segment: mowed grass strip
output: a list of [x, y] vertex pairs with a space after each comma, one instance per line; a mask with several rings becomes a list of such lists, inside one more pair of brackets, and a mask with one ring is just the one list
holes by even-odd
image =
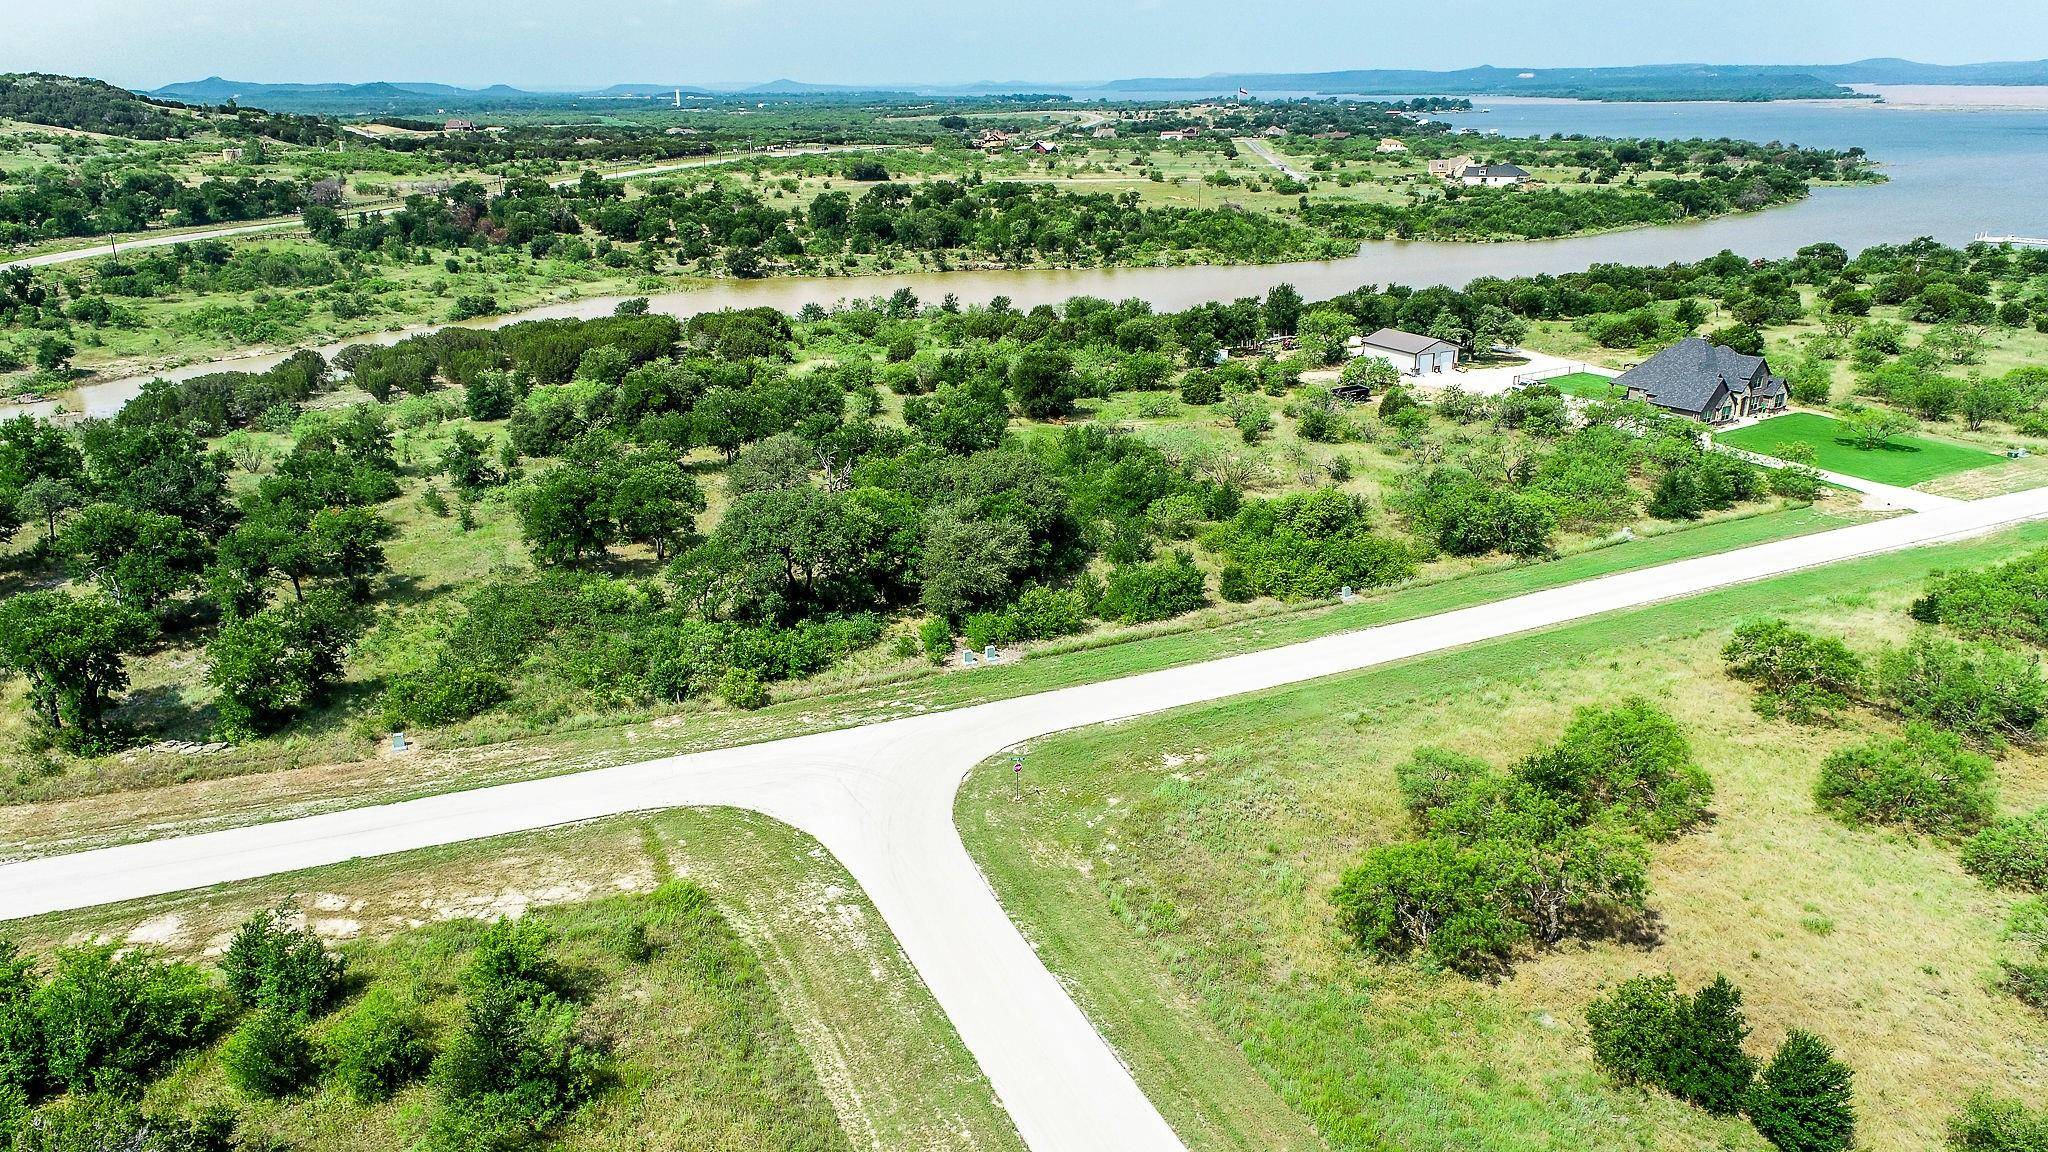
[[1837, 420], [1814, 413], [1797, 412], [1774, 417], [1748, 427], [1715, 434], [1716, 443], [1766, 455], [1776, 455], [1781, 444], [1805, 444], [1813, 448], [1816, 468], [1877, 482], [1908, 487], [1943, 476], [2004, 463], [2004, 458], [1978, 448], [1922, 437], [1900, 436], [1878, 449], [1862, 448], [1845, 438], [1844, 426]]
[[1553, 387], [1563, 394], [1579, 398], [1592, 400], [1616, 398], [1626, 391], [1614, 383], [1612, 378], [1588, 372], [1575, 372], [1560, 376], [1545, 379], [1535, 382]]
[[[1911, 627], [1904, 610], [1931, 570], [1993, 563], [2048, 541], [2048, 525], [1982, 541], [1871, 558], [1299, 686], [1051, 738], [1027, 748], [1021, 793], [1003, 761], [976, 769], [956, 805], [963, 838], [1010, 911], [1195, 1150], [1291, 1147], [1252, 1074], [1335, 1150], [1763, 1149], [1763, 1141], [1739, 1119], [1715, 1119], [1663, 1096], [1616, 1088], [1593, 1064], [1583, 1028], [1585, 1006], [1623, 977], [1668, 969], [1690, 986], [1723, 971], [1744, 988], [1760, 1054], [1796, 1025], [1826, 1036], [1856, 1069], [1863, 1148], [1938, 1150], [1945, 1118], [1975, 1088], [2026, 1097], [2048, 1077], [2038, 1017], [1994, 988], [2011, 898], [1975, 883], [1941, 844], [1836, 824], [1813, 810], [1812, 781], [1830, 752], [1894, 725], [1867, 712], [1838, 730], [1760, 721], [1744, 687], [1723, 676], [1718, 650], [1737, 621], [1779, 613], [1870, 651]], [[1498, 985], [1366, 960], [1337, 935], [1327, 899], [1340, 874], [1372, 846], [1413, 835], [1392, 773], [1419, 746], [1449, 747], [1505, 765], [1555, 739], [1575, 708], [1643, 694], [1676, 716], [1718, 787], [1710, 825], [1654, 852], [1649, 939], [1573, 944], [1528, 960]], [[2008, 810], [2048, 801], [2048, 760], [2017, 750], [1998, 765]]]

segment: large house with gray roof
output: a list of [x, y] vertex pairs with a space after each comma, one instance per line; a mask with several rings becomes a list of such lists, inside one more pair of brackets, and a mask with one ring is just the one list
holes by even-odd
[[1695, 336], [1666, 348], [1617, 379], [1630, 399], [1642, 400], [1660, 408], [1715, 425], [1783, 411], [1789, 396], [1784, 379], [1773, 374], [1764, 357], [1746, 355]]

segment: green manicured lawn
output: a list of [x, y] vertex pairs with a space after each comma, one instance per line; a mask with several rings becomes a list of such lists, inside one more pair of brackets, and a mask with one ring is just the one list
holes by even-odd
[[1538, 382], [1557, 389], [1564, 394], [1589, 400], [1614, 398], [1621, 395], [1622, 391], [1611, 378], [1588, 372], [1576, 372], [1561, 376], [1547, 379]]
[[[2012, 896], [1976, 884], [1941, 843], [1839, 825], [1814, 810], [1812, 783], [1829, 753], [1895, 725], [1867, 710], [1837, 729], [1760, 721], [1745, 687], [1724, 675], [1718, 650], [1737, 621], [1778, 614], [1869, 652], [1912, 628], [1905, 609], [1932, 569], [1989, 564], [2048, 542], [2048, 525], [1980, 541], [1871, 558], [1326, 680], [1049, 738], [1029, 747], [1021, 792], [1003, 761], [974, 771], [955, 807], [963, 838], [1009, 910], [1196, 1152], [1296, 1146], [1251, 1078], [1261, 1080], [1335, 1152], [1765, 1149], [1746, 1124], [1613, 1084], [1594, 1065], [1584, 1031], [1585, 1005], [1628, 976], [1668, 970], [1689, 987], [1724, 972], [1742, 987], [1758, 1054], [1798, 1026], [1828, 1038], [1856, 1072], [1859, 1148], [1934, 1151], [1956, 1102], [1975, 1089], [2027, 1096], [2048, 1072], [2037, 1016], [1994, 988]], [[1421, 745], [1453, 749], [1505, 766], [1555, 738], [1575, 708], [1644, 695], [1676, 716], [1716, 788], [1711, 826], [1652, 852], [1649, 937], [1590, 940], [1527, 959], [1501, 982], [1464, 980], [1414, 964], [1376, 964], [1346, 946], [1336, 932], [1327, 896], [1368, 847], [1415, 834], [1393, 781], [1394, 768]], [[2048, 801], [2048, 759], [2016, 748], [1996, 768], [2007, 811]]]
[[1781, 415], [1741, 429], [1715, 435], [1717, 443], [1774, 456], [1779, 445], [1793, 443], [1812, 446], [1817, 468], [1881, 483], [1909, 486], [1947, 475], [2002, 463], [2004, 458], [1972, 447], [1919, 437], [1898, 437], [1881, 449], [1861, 448], [1843, 438], [1841, 422], [1817, 414], [1800, 412]]

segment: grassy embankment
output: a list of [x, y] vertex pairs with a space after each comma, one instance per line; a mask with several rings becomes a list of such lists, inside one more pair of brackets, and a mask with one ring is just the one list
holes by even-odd
[[[791, 1152], [847, 1148], [1021, 1150], [1021, 1143], [976, 1066], [857, 886], [813, 840], [764, 818], [732, 811], [683, 811], [460, 845], [5, 925], [6, 934], [38, 953], [87, 936], [149, 943], [175, 955], [199, 958], [218, 949], [239, 921], [258, 910], [283, 904], [347, 952], [359, 986], [373, 981], [418, 996], [444, 1036], [453, 1029], [461, 1005], [452, 983], [481, 921], [532, 914], [561, 934], [556, 953], [595, 991], [585, 1018], [614, 1044], [619, 1080], [568, 1123], [551, 1146], [567, 1149], [753, 1150]], [[216, 1049], [186, 1059], [151, 1092], [155, 1105], [188, 1109], [223, 1100], [243, 1110], [243, 1131], [312, 1151], [405, 1148], [424, 1120], [429, 1089], [415, 1086], [385, 1105], [360, 1106], [330, 1086], [275, 1103], [245, 1098], [226, 1083]], [[710, 892], [720, 915], [676, 917], [652, 891], [675, 875]], [[646, 965], [631, 964], [612, 947], [623, 924], [645, 919], [661, 951]]]
[[[1951, 850], [1923, 839], [1838, 825], [1814, 812], [1810, 790], [1827, 753], [1895, 724], [1866, 714], [1840, 729], [1806, 729], [1757, 719], [1744, 689], [1723, 676], [1717, 651], [1735, 621], [1773, 613], [1844, 636], [1864, 651], [1906, 633], [1905, 607], [1931, 569], [1993, 562], [2048, 541], [2040, 525], [1993, 539], [1854, 562], [1369, 671], [1046, 740], [1029, 747], [1021, 795], [1003, 761], [976, 770], [956, 804], [963, 835], [1009, 909], [1195, 1149], [1300, 1146], [1270, 1122], [1275, 1092], [1336, 1149], [1762, 1148], [1753, 1131], [1656, 1096], [1611, 1087], [1592, 1064], [1583, 1028], [1585, 1004], [1620, 977], [1669, 969], [1689, 985], [1723, 971], [1744, 988], [1758, 1052], [1798, 1025], [1825, 1035], [1857, 1071], [1862, 1145], [1878, 1150], [1938, 1148], [1944, 1118], [1973, 1089], [2036, 1097], [2048, 1079], [2038, 1018], [1992, 987], [2009, 899], [1963, 875]], [[1653, 854], [1650, 940], [1576, 943], [1527, 961], [1498, 985], [1365, 960], [1340, 940], [1326, 899], [1339, 874], [1370, 845], [1411, 835], [1391, 771], [1418, 746], [1446, 747], [1507, 764], [1555, 737], [1573, 708], [1643, 694], [1676, 715], [1718, 788], [1711, 825]], [[2030, 748], [1999, 763], [2005, 806], [2015, 811], [2048, 800], [2048, 760]]]

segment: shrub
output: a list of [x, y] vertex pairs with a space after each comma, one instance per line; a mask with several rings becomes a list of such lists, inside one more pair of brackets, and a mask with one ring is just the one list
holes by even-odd
[[2007, 818], [1985, 828], [1963, 846], [1961, 857], [1964, 868], [1988, 884], [2027, 891], [2048, 892], [2048, 805], [2029, 813]]
[[1991, 761], [1967, 750], [1957, 736], [1917, 723], [1909, 726], [1903, 739], [1874, 741], [1837, 751], [1825, 761], [1815, 787], [1816, 806], [1845, 823], [1890, 824], [1941, 837], [1963, 836], [1983, 826], [1996, 811]]
[[355, 1006], [340, 1016], [327, 1036], [323, 1050], [335, 1084], [359, 1102], [372, 1103], [389, 1097], [425, 1071], [431, 1057], [423, 1021], [417, 1010], [383, 987], [373, 987]]
[[1396, 771], [1404, 798], [1427, 840], [1377, 849], [1345, 876], [1334, 896], [1342, 923], [1363, 948], [1390, 959], [1420, 950], [1447, 967], [1471, 973], [1500, 965], [1524, 939], [1549, 944], [1584, 926], [1606, 925], [1640, 916], [1647, 890], [1647, 855], [1637, 837], [1587, 820], [1587, 812], [1576, 803], [1455, 753], [1424, 749]]
[[1403, 579], [1415, 570], [1408, 549], [1395, 540], [1372, 533], [1371, 514], [1363, 498], [1330, 489], [1319, 489], [1274, 499], [1247, 502], [1231, 519], [1210, 532], [1206, 543], [1231, 561], [1252, 593], [1292, 600], [1333, 596], [1343, 587], [1378, 587]]
[[463, 1026], [433, 1065], [432, 1078], [445, 1100], [428, 1145], [452, 1149], [488, 1149], [526, 1146], [535, 1134], [553, 1127], [596, 1091], [608, 1070], [602, 1051], [580, 1034], [576, 1008], [548, 993], [529, 998], [514, 984], [483, 987], [471, 994]]
[[1818, 636], [1775, 620], [1740, 625], [1722, 653], [1730, 675], [1755, 686], [1757, 693], [1752, 703], [1759, 714], [1768, 717], [1782, 715], [1796, 722], [1810, 723], [1826, 719], [1859, 696], [1865, 674], [1864, 663], [1837, 638]]
[[220, 965], [231, 992], [245, 1004], [311, 1017], [324, 1010], [340, 987], [345, 973], [345, 959], [330, 953], [316, 935], [306, 929], [289, 927], [282, 911], [273, 909], [251, 917], [237, 932], [223, 956]]
[[721, 701], [731, 708], [751, 711], [766, 707], [770, 702], [769, 690], [755, 671], [749, 669], [729, 667], [721, 674], [717, 686], [717, 693]]
[[1784, 1152], [1843, 1152], [1853, 1146], [1855, 1127], [1851, 1070], [1837, 1059], [1829, 1045], [1811, 1033], [1794, 1028], [1758, 1075], [1750, 1091], [1747, 1107], [1753, 1124], [1764, 1137]]
[[303, 1016], [268, 1005], [251, 1014], [228, 1038], [221, 1048], [221, 1062], [229, 1082], [248, 1094], [264, 1097], [279, 1097], [292, 1094], [312, 1078], [315, 1068], [311, 1046], [306, 1037]]
[[1929, 580], [1923, 595], [1911, 607], [1912, 616], [1924, 622], [1942, 624], [1964, 635], [1981, 639], [2013, 641], [2036, 645], [2048, 644], [2048, 548], [1988, 569], [1935, 573]]
[[1668, 974], [1639, 976], [1621, 982], [1612, 994], [1592, 1003], [1587, 1010], [1589, 1035], [1597, 1062], [1622, 1084], [1660, 1086], [1666, 1061], [1679, 1045], [1680, 1024], [1687, 1000], [1678, 992], [1675, 979]]
[[1472, 972], [1503, 961], [1526, 936], [1526, 928], [1506, 912], [1507, 896], [1495, 853], [1467, 851], [1450, 836], [1374, 847], [1360, 864], [1345, 872], [1332, 896], [1340, 927], [1361, 947], [1384, 958], [1400, 958], [1418, 950], [1453, 970]]
[[941, 664], [954, 652], [954, 636], [950, 623], [942, 616], [934, 616], [925, 620], [919, 629], [919, 643], [926, 657], [934, 664]]
[[1206, 602], [1205, 577], [1186, 552], [1176, 552], [1172, 557], [1155, 563], [1122, 565], [1111, 573], [1096, 612], [1105, 619], [1131, 623], [1147, 622], [1172, 618], [1202, 607]]
[[2031, 742], [2048, 706], [2048, 691], [2035, 658], [1999, 648], [1969, 645], [1922, 633], [1901, 647], [1888, 648], [1878, 659], [1876, 679], [1880, 695], [1901, 714], [1954, 731], [1974, 743], [1995, 746], [2009, 739]]
[[235, 1117], [231, 1110], [212, 1107], [193, 1120], [145, 1113], [130, 1099], [110, 1094], [88, 1094], [64, 1098], [38, 1111], [32, 1124], [23, 1126], [12, 1148], [17, 1152], [233, 1152], [240, 1147], [234, 1139]]
[[382, 717], [386, 726], [397, 729], [451, 725], [478, 716], [509, 697], [509, 688], [505, 681], [481, 665], [443, 655], [427, 667], [393, 676], [381, 703]]
[[1947, 1124], [1947, 1141], [1951, 1152], [2048, 1152], [2048, 1107], [2031, 1108], [2021, 1101], [1996, 1097], [1981, 1093], [1971, 1097], [1960, 1112]]
[[114, 945], [93, 945], [59, 952], [52, 975], [30, 998], [46, 1043], [48, 1080], [55, 1086], [73, 1090], [132, 1091], [171, 1059], [211, 1038], [228, 1013], [228, 1001], [200, 970], [189, 964], [165, 962], [142, 950], [118, 951]]
[[1608, 810], [1651, 839], [1667, 839], [1703, 819], [1713, 791], [1711, 780], [1692, 757], [1691, 747], [1673, 718], [1647, 702], [1636, 698], [1609, 709], [1583, 708], [1577, 712], [1556, 745], [1525, 760], [1516, 770], [1518, 776], [1556, 795], [1573, 799], [1589, 810]]
[[[34, 964], [20, 952], [13, 942], [0, 939], [0, 1100], [17, 1097], [25, 1108], [27, 1101], [40, 1093], [44, 1078], [44, 1040], [30, 1000], [39, 981]], [[5, 1121], [4, 1107], [0, 1107], [0, 1121]], [[0, 1122], [0, 1133], [11, 1131]]]
[[496, 988], [513, 988], [519, 995], [529, 998], [557, 992], [563, 987], [563, 973], [547, 952], [553, 943], [553, 934], [538, 921], [526, 919], [500, 919], [485, 928], [479, 937], [471, 958], [460, 979], [463, 989], [473, 995]]
[[1656, 1086], [1716, 1114], [1734, 1114], [1744, 1103], [1754, 1076], [1754, 1063], [1741, 1048], [1749, 1032], [1740, 1010], [1741, 992], [1720, 975], [1689, 998], [1680, 993], [1670, 976], [1646, 976], [1624, 981], [1613, 994], [1588, 1006], [1587, 1019], [1597, 1061], [1620, 1081]]

